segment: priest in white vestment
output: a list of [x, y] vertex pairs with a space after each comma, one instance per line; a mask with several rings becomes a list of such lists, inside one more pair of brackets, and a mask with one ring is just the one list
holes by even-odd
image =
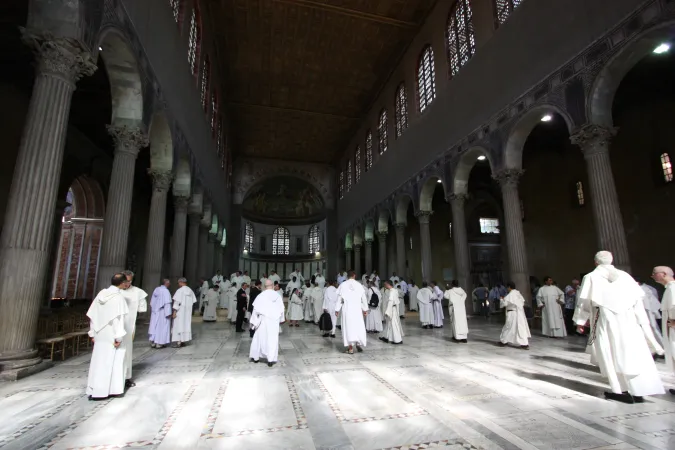
[[391, 278], [390, 276], [390, 281], [391, 281], [393, 286], [395, 286], [399, 284], [400, 283], [400, 279], [396, 274], [396, 272], [393, 272]]
[[303, 320], [304, 316], [303, 307], [303, 302], [299, 288], [295, 288], [289, 296], [288, 305], [287, 320], [289, 320], [289, 327], [299, 327], [299, 321]]
[[307, 280], [306, 286], [302, 293], [303, 307], [303, 314], [305, 323], [312, 323], [314, 316], [314, 311], [312, 301], [312, 294], [314, 290], [314, 286]]
[[605, 392], [606, 398], [627, 403], [640, 403], [644, 401], [643, 396], [663, 394], [665, 392], [649, 348], [647, 341], [651, 341], [654, 348], [661, 349], [654, 337], [642, 301], [643, 291], [630, 275], [623, 271], [616, 269], [612, 264], [613, 257], [609, 251], [599, 251], [595, 257], [596, 269], [583, 278], [574, 318], [575, 322], [580, 329], [590, 322], [590, 331], [588, 346], [591, 356], [591, 363], [598, 365], [602, 374], [607, 377], [612, 392]]
[[562, 308], [565, 300], [564, 293], [558, 287], [554, 285], [552, 277], [544, 277], [545, 285], [538, 290], [536, 297], [537, 305], [541, 309], [542, 329], [542, 334], [549, 337], [565, 337], [567, 335]]
[[133, 285], [134, 272], [128, 270], [123, 272], [129, 282], [129, 287], [122, 290], [122, 295], [125, 297], [129, 311], [125, 318], [125, 328], [126, 334], [121, 345], [125, 347], [125, 384], [127, 388], [135, 386], [132, 376], [133, 346], [133, 341], [135, 336], [136, 322], [137, 316], [139, 312], [143, 313], [147, 311], [147, 293], [141, 289]]
[[[662, 334], [664, 342], [665, 358], [667, 367], [675, 374], [675, 280], [672, 268], [665, 266], [658, 266], [653, 269], [652, 278], [657, 282], [665, 286], [665, 290], [661, 304], [662, 316]], [[675, 389], [669, 389], [670, 394], [675, 395]]]
[[333, 326], [332, 330], [328, 333], [324, 333], [323, 337], [328, 337], [329, 335], [333, 338], [335, 337], [335, 333], [337, 322], [337, 315], [336, 310], [338, 298], [337, 293], [337, 289], [333, 283], [329, 283], [329, 286], [325, 289], [324, 293], [323, 306], [322, 304], [323, 311], [329, 313]]
[[650, 322], [651, 328], [658, 343], [663, 347], [664, 343], [661, 329], [658, 324], [657, 320], [662, 318], [660, 311], [661, 309], [661, 304], [658, 299], [658, 293], [655, 288], [644, 283], [636, 278], [636, 280], [645, 294], [643, 298], [643, 303]]
[[302, 285], [301, 282], [297, 276], [292, 276], [285, 289], [285, 293], [290, 297], [290, 296], [295, 289], [299, 289]]
[[172, 301], [169, 289], [170, 285], [170, 280], [165, 278], [162, 285], [156, 288], [153, 292], [151, 300], [151, 316], [150, 325], [148, 331], [148, 335], [152, 348], [162, 348], [171, 343], [171, 333]]
[[173, 297], [174, 302], [173, 306], [174, 312], [173, 318], [174, 318], [172, 334], [172, 340], [177, 348], [192, 340], [191, 325], [191, 313], [193, 305], [197, 300], [195, 294], [187, 285], [187, 280], [184, 278], [179, 278], [178, 281], [179, 288], [176, 292]]
[[410, 311], [418, 311], [418, 301], [417, 297], [419, 289], [412, 279], [408, 285], [409, 308]]
[[366, 297], [368, 301], [369, 310], [365, 322], [366, 329], [367, 333], [379, 333], [383, 331], [383, 319], [380, 310], [380, 305], [382, 302], [382, 294], [378, 288], [372, 283], [368, 282], [368, 288], [366, 292]]
[[293, 280], [292, 279], [294, 276], [300, 284], [301, 287], [304, 284], [305, 280], [303, 275], [302, 274], [300, 269], [298, 268], [297, 268], [289, 275], [289, 279]]
[[252, 280], [250, 276], [249, 275], [248, 271], [245, 271], [242, 276], [242, 283], [247, 285], [247, 288], [246, 286], [245, 291], [247, 295], [250, 294], [250, 288]]
[[324, 311], [323, 310], [324, 293], [325, 289], [319, 288], [318, 286], [314, 285], [310, 293], [313, 310], [313, 323], [318, 324], [321, 316]]
[[283, 297], [274, 290], [274, 285], [271, 280], [267, 280], [263, 291], [258, 295], [253, 303], [253, 312], [251, 313], [250, 324], [251, 328], [255, 331], [251, 344], [249, 356], [252, 362], [258, 363], [260, 358], [265, 358], [270, 368], [278, 361], [280, 325], [284, 322], [284, 310]]
[[433, 317], [433, 328], [442, 328], [443, 326], [444, 316], [442, 302], [443, 297], [443, 293], [434, 280], [431, 285], [434, 295], [432, 299]]
[[337, 282], [338, 286], [345, 282], [347, 279], [348, 278], [341, 273], [338, 273], [337, 278]]
[[211, 289], [207, 293], [204, 301], [205, 309], [204, 307], [203, 322], [216, 322], [217, 318], [217, 307], [220, 301], [219, 289], [219, 285], [213, 285]]
[[453, 280], [451, 284], [444, 294], [444, 298], [448, 300], [448, 307], [449, 311], [450, 325], [453, 335], [453, 339], [457, 342], [467, 343], [468, 329], [468, 325], [466, 313], [465, 302], [467, 295], [465, 291], [460, 287], [457, 280]]
[[200, 280], [201, 283], [199, 289], [199, 312], [203, 311], [204, 301], [209, 290], [209, 283], [206, 279], [202, 278]]
[[418, 305], [419, 309], [419, 316], [422, 327], [426, 329], [430, 329], [433, 328], [433, 309], [432, 302], [435, 295], [431, 288], [428, 286], [427, 282], [423, 282], [422, 287], [417, 294]]
[[500, 299], [500, 308], [505, 308], [506, 321], [501, 333], [499, 344], [501, 346], [505, 346], [509, 344], [516, 345], [525, 350], [529, 350], [529, 339], [531, 335], [524, 309], [525, 299], [515, 287], [515, 283], [509, 282], [505, 285], [508, 293], [505, 297]]
[[279, 275], [278, 275], [276, 271], [272, 270], [270, 273], [269, 279], [271, 280], [274, 285], [275, 282], [280, 284], [281, 280]]
[[353, 347], [356, 346], [358, 352], [363, 352], [362, 347], [366, 347], [366, 333], [364, 319], [368, 311], [367, 301], [364, 287], [355, 280], [355, 273], [350, 271], [348, 280], [341, 284], [337, 291], [337, 298], [336, 315], [341, 312], [341, 329], [343, 337], [343, 342], [347, 349], [346, 353], [353, 354]]
[[89, 335], [92, 339], [94, 345], [90, 363], [86, 392], [90, 400], [99, 400], [124, 394], [125, 388], [125, 374], [124, 369], [125, 349], [121, 344], [126, 332], [124, 327], [125, 317], [128, 313], [127, 303], [120, 289], [130, 285], [123, 273], [113, 275], [110, 287], [101, 291], [93, 301], [87, 313], [90, 323]]
[[399, 301], [398, 310], [400, 319], [404, 319], [405, 317], [405, 294], [400, 284], [396, 284], [395, 287], [398, 293]]
[[217, 270], [215, 275], [213, 276], [211, 280], [213, 285], [219, 284], [223, 282], [224, 278], [220, 270]]
[[404, 335], [402, 328], [399, 309], [401, 301], [398, 290], [393, 288], [391, 279], [384, 282], [389, 297], [387, 303], [387, 307], [385, 311], [385, 323], [383, 336], [379, 339], [385, 342], [393, 344], [402, 344], [402, 339]]
[[239, 289], [237, 283], [233, 283], [230, 287], [227, 292], [228, 302], [228, 314], [227, 318], [232, 324], [236, 323], [237, 308], [236, 306], [237, 300], [236, 296]]
[[218, 291], [219, 297], [218, 308], [225, 309], [229, 308], [229, 290], [232, 285], [229, 280], [225, 280], [220, 283]]
[[320, 289], [324, 289], [326, 283], [326, 279], [325, 278], [321, 273], [319, 270], [318, 273], [315, 277], [315, 281], [314, 282]]

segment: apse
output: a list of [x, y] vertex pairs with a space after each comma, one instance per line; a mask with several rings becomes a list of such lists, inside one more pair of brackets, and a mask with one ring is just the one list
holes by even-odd
[[252, 221], [268, 224], [277, 224], [300, 225], [315, 223], [325, 219], [325, 202], [319, 191], [311, 184], [299, 178], [287, 176], [278, 176], [264, 180], [251, 188], [244, 199], [242, 206], [244, 217]]

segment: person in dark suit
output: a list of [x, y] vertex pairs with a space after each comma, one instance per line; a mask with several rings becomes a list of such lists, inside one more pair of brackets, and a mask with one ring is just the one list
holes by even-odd
[[248, 295], [245, 290], [249, 287], [247, 283], [243, 282], [241, 288], [237, 293], [236, 298], [236, 306], [237, 310], [236, 323], [236, 332], [244, 332], [243, 328], [242, 328], [248, 306]]

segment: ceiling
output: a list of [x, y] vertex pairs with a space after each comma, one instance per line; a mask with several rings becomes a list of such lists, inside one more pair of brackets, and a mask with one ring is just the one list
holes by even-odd
[[391, 72], [437, 0], [209, 0], [202, 5], [207, 9], [203, 15], [215, 33], [216, 55], [223, 80], [235, 155], [311, 162], [332, 163], [339, 158]]

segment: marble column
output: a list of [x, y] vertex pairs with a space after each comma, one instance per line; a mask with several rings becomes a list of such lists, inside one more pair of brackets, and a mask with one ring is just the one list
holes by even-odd
[[214, 260], [215, 246], [217, 243], [216, 235], [209, 233], [207, 237], [206, 260], [206, 276], [210, 278], [215, 275], [215, 271], [213, 266], [214, 264]]
[[135, 162], [140, 149], [148, 146], [148, 141], [143, 131], [138, 127], [122, 125], [109, 125], [108, 130], [115, 142], [115, 151], [106, 207], [97, 285], [99, 290], [110, 286], [110, 281], [113, 275], [125, 269], [134, 182]]
[[[189, 201], [189, 197], [185, 196], [174, 196], [174, 216], [173, 245], [170, 263], [171, 281], [173, 286], [178, 287], [177, 280], [185, 275], [184, 272], [185, 252], [186, 244], [187, 210]], [[188, 279], [188, 283], [192, 283], [195, 281]]]
[[422, 275], [423, 281], [429, 282], [433, 280], [431, 278], [432, 266], [431, 250], [430, 229], [429, 225], [430, 221], [430, 218], [433, 213], [432, 211], [421, 211], [416, 214], [420, 227], [421, 252], [422, 270]]
[[367, 274], [371, 274], [373, 269], [372, 266], [372, 247], [373, 241], [370, 239], [366, 239], [365, 244], [365, 267]]
[[188, 237], [186, 253], [187, 254], [186, 261], [186, 268], [185, 272], [189, 283], [193, 285], [197, 280], [199, 244], [199, 226], [201, 219], [201, 214], [197, 213], [190, 213], [188, 217]]
[[572, 143], [579, 146], [586, 161], [590, 191], [590, 201], [592, 208], [598, 244], [598, 250], [607, 250], [613, 253], [614, 259], [614, 265], [623, 270], [630, 272], [630, 262], [625, 231], [609, 155], [609, 148], [610, 142], [618, 129], [604, 127], [592, 124], [587, 124], [578, 129], [570, 138]]
[[346, 248], [345, 251], [345, 263], [344, 267], [347, 271], [352, 270], [353, 270], [352, 259], [352, 248]]
[[378, 231], [378, 267], [377, 269], [381, 279], [389, 279], [389, 275], [387, 271], [387, 237], [388, 233], [386, 230]]
[[[472, 292], [471, 271], [470, 254], [467, 235], [465, 209], [465, 203], [468, 198], [468, 194], [450, 194], [450, 200], [452, 211], [452, 233], [457, 271], [456, 277], [459, 282], [461, 287], [468, 293]], [[468, 305], [472, 303], [468, 295], [467, 299]]]
[[142, 289], [149, 293], [153, 291], [155, 287], [160, 286], [163, 256], [167, 198], [168, 193], [173, 177], [171, 170], [160, 170], [150, 169], [148, 172], [152, 179], [153, 189], [150, 206], [147, 240], [145, 252]]
[[197, 279], [204, 277], [206, 279], [211, 276], [208, 272], [207, 257], [209, 244], [208, 241], [209, 232], [210, 225], [205, 225], [202, 220], [199, 227], [199, 243], [198, 260]]
[[494, 174], [493, 178], [499, 182], [502, 190], [505, 222], [504, 226], [507, 237], [508, 249], [508, 255], [511, 279], [516, 285], [517, 288], [528, 302], [525, 304], [530, 305], [531, 300], [531, 296], [527, 258], [527, 254], [522, 223], [522, 215], [518, 190], [518, 183], [523, 173], [523, 170], [513, 169], [505, 169]]
[[213, 263], [213, 273], [215, 276], [215, 272], [219, 270], [224, 274], [225, 272], [222, 266], [223, 256], [222, 251], [222, 247], [220, 244], [222, 240], [222, 236], [215, 235], [213, 239], [214, 254]]
[[402, 279], [406, 279], [406, 254], [405, 237], [406, 223], [395, 223], [396, 231], [396, 253], [397, 271], [397, 275]]
[[78, 41], [23, 30], [23, 40], [35, 51], [37, 70], [16, 162], [0, 239], [0, 356], [0, 379], [16, 379], [34, 372], [43, 367], [34, 347], [39, 309], [42, 302], [48, 275], [52, 231], [71, 100], [76, 83], [81, 76], [94, 74], [96, 64]]
[[353, 248], [354, 256], [354, 262], [353, 269], [357, 275], [357, 279], [360, 279], [362, 275], [361, 268], [361, 248], [362, 246], [358, 244], [355, 244]]

